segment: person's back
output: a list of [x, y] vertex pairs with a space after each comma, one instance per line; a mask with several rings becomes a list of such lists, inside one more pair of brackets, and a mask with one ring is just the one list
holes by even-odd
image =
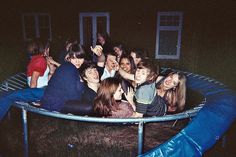
[[128, 102], [122, 101], [120, 102], [119, 102], [116, 110], [112, 110], [111, 113], [110, 117], [109, 115], [108, 117], [117, 118], [130, 118], [133, 114], [134, 111], [132, 107]]
[[51, 110], [60, 111], [63, 107], [66, 101], [69, 100], [77, 100], [81, 99], [81, 85], [80, 80], [79, 73], [76, 67], [70, 63], [65, 63], [60, 66], [55, 72], [53, 76], [50, 80], [43, 97], [41, 101], [42, 103], [42, 107], [46, 109]]
[[47, 86], [48, 82], [48, 78], [49, 68], [47, 66], [47, 62], [45, 58], [41, 55], [34, 55], [36, 56], [32, 56], [30, 61], [27, 67], [27, 81], [29, 86], [31, 87], [32, 85], [32, 77], [33, 79], [36, 72], [39, 75], [36, 82], [37, 82], [36, 85], [37, 88], [41, 88], [45, 86]]
[[49, 54], [49, 44], [48, 42], [44, 42], [40, 40], [35, 40], [32, 49], [31, 54], [31, 58], [29, 63], [27, 67], [27, 73], [26, 71], [27, 77], [27, 81], [30, 88], [41, 88], [45, 86], [47, 86], [49, 77], [48, 75], [50, 70], [47, 64], [46, 56]]

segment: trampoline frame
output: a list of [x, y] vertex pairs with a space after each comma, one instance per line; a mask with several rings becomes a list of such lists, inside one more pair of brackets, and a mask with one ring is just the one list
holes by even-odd
[[[200, 104], [198, 104], [193, 108], [180, 113], [175, 114], [171, 115], [167, 115], [160, 117], [156, 117], [134, 118], [129, 118], [125, 119], [117, 118], [103, 118], [93, 117], [81, 116], [70, 114], [64, 114], [54, 111], [53, 112], [43, 109], [32, 106], [29, 104], [25, 102], [15, 102], [14, 106], [21, 109], [22, 111], [23, 134], [24, 146], [24, 157], [28, 157], [29, 155], [28, 136], [28, 127], [27, 112], [31, 112], [42, 115], [56, 118], [86, 122], [107, 123], [134, 124], [138, 124], [138, 155], [142, 155], [143, 143], [143, 128], [145, 124], [145, 123], [154, 122], [158, 122], [171, 121], [189, 118], [191, 119], [193, 117], [197, 115], [198, 111], [202, 109], [206, 102], [206, 97], [204, 97], [204, 98]], [[27, 84], [26, 83], [26, 77], [24, 73], [19, 73], [9, 78], [2, 83], [0, 87], [0, 90], [3, 91], [15, 90], [24, 88]], [[201, 75], [195, 74], [188, 72], [181, 71], [186, 75], [187, 79], [187, 84], [191, 78], [196, 79], [200, 79], [206, 81], [210, 84], [216, 84], [222, 87], [222, 88], [226, 88], [223, 84], [213, 79]], [[174, 70], [176, 71], [180, 71], [181, 70]]]

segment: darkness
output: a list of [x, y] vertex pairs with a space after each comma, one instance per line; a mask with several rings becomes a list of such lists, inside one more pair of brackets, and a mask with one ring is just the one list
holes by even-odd
[[[163, 67], [169, 67], [189, 71], [213, 78], [220, 81], [232, 89], [236, 91], [236, 42], [236, 13], [235, 15], [236, 4], [236, 0], [150, 0], [146, 1], [142, 0], [121, 0], [117, 1], [103, 0], [62, 0], [58, 1], [50, 0], [10, 0], [0, 4], [0, 10], [0, 81], [18, 72], [24, 71], [27, 63], [27, 58], [24, 47], [25, 43], [23, 37], [21, 15], [24, 13], [48, 13], [51, 15], [52, 33], [52, 55], [58, 57], [58, 51], [68, 35], [73, 35], [79, 37], [79, 12], [109, 12], [110, 16], [110, 31], [111, 38], [115, 41], [121, 41], [129, 47], [136, 47], [146, 49], [150, 57], [154, 59], [156, 42], [157, 11], [179, 11], [183, 12], [183, 25], [180, 60], [166, 60], [156, 59], [155, 61]], [[225, 153], [230, 156], [235, 153], [235, 133], [236, 128], [234, 123], [231, 128], [226, 134], [227, 139], [225, 148], [221, 147], [222, 140], [206, 153], [206, 156], [217, 156], [217, 151], [221, 155]]]

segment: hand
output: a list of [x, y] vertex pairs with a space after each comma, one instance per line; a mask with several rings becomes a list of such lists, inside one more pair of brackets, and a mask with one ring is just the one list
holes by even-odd
[[124, 93], [125, 96], [127, 100], [131, 105], [134, 111], [136, 110], [136, 108], [135, 104], [133, 100], [134, 95], [134, 91], [132, 87], [128, 87], [128, 89], [127, 93]]
[[93, 48], [92, 46], [90, 47], [91, 51], [97, 55], [97, 56], [101, 56], [103, 54], [102, 50], [103, 52], [103, 48], [99, 45], [97, 45]]
[[124, 93], [125, 96], [127, 100], [133, 100], [134, 95], [134, 91], [132, 87], [128, 87], [127, 92], [128, 93]]
[[52, 57], [48, 56], [47, 58], [46, 56], [47, 63], [49, 66], [50, 69], [50, 66], [54, 65], [55, 66], [59, 67], [61, 65], [59, 63], [54, 60], [53, 59]]
[[111, 61], [113, 62], [113, 69], [116, 71], [118, 71], [120, 67], [119, 68], [119, 63], [115, 60]]
[[49, 57], [46, 57], [47, 62], [50, 64], [54, 64], [55, 66], [56, 61], [53, 60], [53, 58], [48, 56]]

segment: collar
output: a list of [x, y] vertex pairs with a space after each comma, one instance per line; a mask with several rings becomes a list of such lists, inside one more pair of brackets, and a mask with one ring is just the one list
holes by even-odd
[[138, 85], [136, 89], [138, 89], [143, 86], [152, 84], [154, 82], [150, 82], [152, 83], [145, 81], [147, 82], [141, 83], [143, 84]]

